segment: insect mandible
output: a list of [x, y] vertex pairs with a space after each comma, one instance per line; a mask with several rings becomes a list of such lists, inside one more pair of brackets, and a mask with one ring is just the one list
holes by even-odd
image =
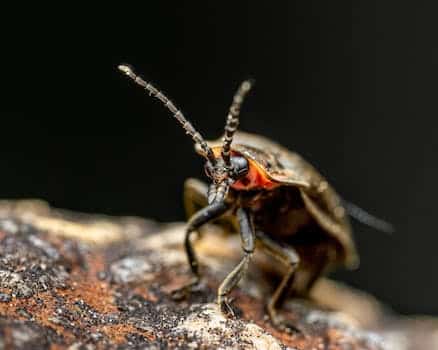
[[244, 81], [235, 94], [227, 117], [223, 138], [208, 143], [166, 96], [139, 76], [128, 65], [120, 65], [118, 69], [163, 103], [194, 141], [196, 151], [206, 159], [205, 171], [211, 182], [209, 186], [198, 180], [188, 179], [185, 183], [184, 200], [189, 217], [184, 242], [189, 264], [195, 279], [183, 290], [189, 290], [200, 282], [200, 274], [198, 261], [190, 238], [201, 226], [226, 214], [234, 215], [237, 219], [242, 243], [243, 258], [218, 287], [217, 301], [224, 312], [233, 312], [227, 296], [245, 274], [256, 246], [261, 247], [275, 259], [286, 266], [287, 271], [267, 304], [268, 313], [274, 326], [284, 326], [286, 322], [277, 311], [287, 295], [305, 296], [319, 276], [340, 265], [349, 268], [357, 266], [358, 258], [346, 210], [340, 197], [318, 171], [297, 154], [261, 136], [238, 131], [240, 108], [245, 97], [252, 87], [252, 81]]

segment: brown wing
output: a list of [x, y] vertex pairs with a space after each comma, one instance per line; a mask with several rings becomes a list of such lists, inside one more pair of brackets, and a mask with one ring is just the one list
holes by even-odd
[[[299, 155], [264, 137], [244, 132], [236, 132], [231, 149], [246, 156], [255, 161], [265, 170], [267, 175], [274, 181], [287, 186], [299, 186], [304, 203], [309, 211], [322, 228], [339, 241], [344, 248], [345, 252], [344, 264], [348, 267], [355, 267], [358, 263], [358, 257], [352, 235], [351, 227], [340, 197], [319, 172]], [[219, 147], [223, 140], [218, 140], [209, 142], [210, 147]]]

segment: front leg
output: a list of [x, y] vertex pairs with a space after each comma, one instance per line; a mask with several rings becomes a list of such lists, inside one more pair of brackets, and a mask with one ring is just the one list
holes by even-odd
[[239, 263], [228, 275], [221, 284], [218, 290], [218, 303], [222, 311], [233, 314], [232, 309], [227, 299], [228, 295], [246, 273], [250, 259], [255, 249], [255, 235], [253, 226], [249, 214], [242, 208], [238, 208], [236, 214], [238, 218], [242, 243], [242, 247], [244, 255]]
[[191, 217], [188, 223], [186, 231], [184, 244], [190, 268], [195, 278], [187, 285], [179, 289], [172, 292], [173, 298], [176, 299], [180, 299], [195, 286], [199, 283], [200, 276], [198, 260], [194, 251], [191, 239], [192, 234], [196, 232], [198, 228], [208, 222], [217, 218], [226, 212], [229, 207], [225, 202], [216, 202], [207, 206], [200, 210]]
[[196, 213], [190, 218], [186, 232], [185, 239], [185, 248], [188, 259], [189, 264], [193, 273], [195, 277], [199, 279], [199, 269], [198, 260], [194, 251], [193, 246], [191, 242], [191, 235], [200, 227], [206, 223], [213, 220], [217, 218], [223, 214], [228, 210], [228, 206], [223, 202], [216, 202], [207, 206], [200, 210]]

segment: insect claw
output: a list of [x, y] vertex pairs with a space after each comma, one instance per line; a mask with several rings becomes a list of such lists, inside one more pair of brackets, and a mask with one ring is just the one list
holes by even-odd
[[218, 297], [218, 302], [221, 312], [225, 313], [224, 314], [234, 318], [236, 317], [236, 311], [232, 303], [234, 300], [234, 298], [222, 297]]
[[220, 308], [223, 313], [230, 316], [235, 317], [235, 313], [229, 301], [226, 300], [228, 299], [221, 299], [223, 300], [219, 301]]

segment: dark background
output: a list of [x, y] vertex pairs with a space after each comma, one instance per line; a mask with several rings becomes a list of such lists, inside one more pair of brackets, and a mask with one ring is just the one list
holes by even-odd
[[171, 96], [208, 139], [220, 136], [232, 95], [239, 82], [246, 77], [256, 77], [257, 86], [243, 107], [241, 128], [276, 140], [301, 154], [322, 171], [344, 197], [395, 224], [398, 233], [390, 236], [359, 225], [354, 226], [363, 264], [357, 272], [341, 272], [337, 276], [376, 295], [400, 312], [438, 314], [436, 202], [437, 198], [437, 97], [438, 65], [436, 6], [419, 2], [357, 1], [352, 5], [347, 2], [302, 1], [255, 5], [254, 1], [210, 2], [144, 2], [142, 7], [120, 4], [97, 7], [9, 6], [2, 8], [1, 77], [2, 84], [0, 155], [0, 197], [11, 198], [36, 197], [46, 199], [54, 206], [87, 212], [136, 215], [156, 218], [163, 221], [184, 219], [181, 199], [183, 180], [190, 176], [203, 177], [200, 159], [193, 152], [191, 142], [161, 105], [148, 97], [115, 69], [119, 62], [129, 62]]

